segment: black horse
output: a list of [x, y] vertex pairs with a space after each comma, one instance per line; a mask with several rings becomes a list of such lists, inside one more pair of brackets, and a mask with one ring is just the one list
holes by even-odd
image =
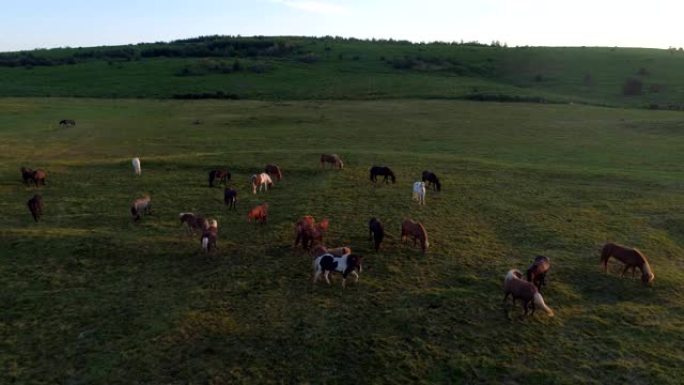
[[231, 188], [226, 188], [224, 191], [224, 203], [227, 205], [229, 210], [231, 209], [236, 210], [237, 195], [237, 191]]
[[209, 183], [209, 187], [213, 187], [214, 185], [214, 181], [219, 179], [219, 183], [223, 183], [224, 185], [228, 182], [227, 181], [231, 179], [231, 173], [227, 170], [211, 170], [209, 173], [209, 177], [208, 179]]
[[376, 218], [372, 218], [369, 222], [369, 240], [374, 241], [375, 252], [378, 252], [384, 237], [384, 229], [380, 221]]
[[391, 179], [392, 183], [396, 182], [395, 174], [393, 172], [389, 167], [383, 166], [373, 166], [370, 170], [370, 180], [375, 183], [378, 175], [384, 176], [383, 181], [388, 184], [388, 178]]
[[76, 124], [75, 120], [69, 119], [64, 119], [59, 122], [60, 127], [61, 126], [75, 126]]
[[437, 191], [441, 191], [441, 184], [438, 177], [432, 172], [426, 170], [422, 172], [422, 181], [425, 182], [435, 190]]
[[42, 215], [44, 206], [41, 195], [36, 194], [26, 203], [33, 217], [35, 222], [38, 222], [41, 215]]

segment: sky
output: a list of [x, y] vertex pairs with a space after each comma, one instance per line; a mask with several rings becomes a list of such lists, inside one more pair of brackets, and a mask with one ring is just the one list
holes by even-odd
[[676, 0], [468, 0], [405, 0], [132, 0], [0, 0], [0, 52], [40, 48], [110, 45], [163, 41], [207, 35], [258, 35], [337, 36], [363, 38], [390, 38], [414, 41], [476, 41], [490, 43], [495, 40], [509, 45], [554, 46], [608, 46], [661, 48], [684, 47], [684, 29], [680, 20], [684, 14], [684, 1]]

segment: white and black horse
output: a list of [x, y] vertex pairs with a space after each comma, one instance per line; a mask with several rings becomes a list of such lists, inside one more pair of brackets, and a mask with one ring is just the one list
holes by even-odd
[[355, 275], [355, 282], [358, 282], [359, 278], [359, 274], [362, 270], [362, 256], [354, 254], [346, 254], [338, 257], [330, 253], [326, 253], [315, 258], [313, 264], [314, 274], [313, 281], [314, 285], [320, 278], [322, 274], [326, 281], [330, 286], [329, 274], [337, 272], [342, 274], [343, 278], [342, 283], [342, 287], [346, 287], [346, 279], [349, 274]]

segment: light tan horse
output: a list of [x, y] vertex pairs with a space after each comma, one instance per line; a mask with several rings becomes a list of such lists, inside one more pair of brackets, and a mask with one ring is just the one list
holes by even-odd
[[132, 203], [130, 210], [134, 221], [138, 222], [143, 214], [147, 215], [151, 215], [151, 200], [149, 196], [145, 195], [144, 197], [136, 199]]
[[260, 192], [263, 188], [267, 192], [268, 188], [273, 186], [273, 181], [267, 173], [259, 173], [261, 174], [256, 174], [251, 177], [251, 181], [253, 194], [257, 194], [257, 188]]
[[532, 309], [532, 315], [537, 306], [546, 311], [549, 316], [554, 317], [554, 312], [545, 303], [536, 286], [532, 283], [522, 279], [522, 274], [519, 270], [511, 269], [506, 275], [504, 281], [504, 304], [509, 295], [512, 295], [513, 303], [515, 306], [515, 299], [522, 299], [525, 312], [526, 316], [528, 312], [528, 306], [531, 305]]
[[413, 239], [415, 247], [416, 241], [420, 239], [421, 249], [425, 254], [429, 246], [428, 236], [426, 231], [424, 227], [421, 223], [408, 219], [402, 223], [401, 238], [402, 242], [406, 242], [410, 235]]
[[631, 267], [633, 277], [635, 273], [635, 268], [639, 268], [642, 273], [641, 281], [645, 284], [651, 284], [654, 279], [654, 275], [646, 257], [639, 250], [613, 243], [607, 243], [602, 247], [601, 262], [604, 267], [604, 272], [607, 272], [607, 265], [608, 261], [611, 256], [626, 264], [622, 272], [622, 277]]
[[320, 161], [321, 167], [324, 168], [326, 163], [330, 163], [332, 167], [335, 167], [339, 169], [343, 169], [344, 165], [343, 162], [340, 157], [336, 154], [321, 154]]

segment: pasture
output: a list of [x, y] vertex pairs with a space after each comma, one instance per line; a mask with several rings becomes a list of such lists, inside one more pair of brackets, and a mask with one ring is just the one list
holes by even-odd
[[[0, 98], [0, 383], [127, 384], [352, 383], [679, 384], [684, 376], [684, 291], [684, 211], [684, 125], [681, 113], [577, 106], [433, 101], [172, 101]], [[331, 220], [326, 243], [332, 247], [347, 245], [365, 257], [360, 282], [341, 289], [338, 275], [331, 286], [311, 284], [311, 256], [292, 246], [294, 221], [307, 214]], [[541, 312], [523, 319], [521, 307], [502, 307], [502, 280], [509, 268], [525, 269], [538, 254], [549, 256], [552, 264], [543, 296], [557, 316], [550, 318]], [[653, 288], [644, 288], [637, 279], [619, 277], [621, 267], [612, 261], [605, 276], [599, 264], [599, 249], [606, 240], [636, 246], [648, 256], [656, 276]], [[177, 217], [186, 210], [219, 219], [218, 252], [210, 256], [200, 253], [199, 236], [187, 236]], [[424, 256], [418, 248], [399, 244], [400, 222], [407, 217], [422, 221], [430, 236], [430, 249]], [[208, 188], [207, 171], [227, 166], [238, 194], [237, 214], [223, 205], [223, 188]], [[251, 195], [249, 177], [270, 162], [281, 166], [284, 178], [267, 192]], [[411, 200], [412, 185], [426, 168], [440, 175], [442, 192], [428, 190], [424, 207]], [[380, 253], [373, 252], [366, 225], [373, 215], [383, 222], [387, 234]], [[130, 202], [146, 193], [151, 195], [153, 214], [134, 224], [129, 211]], [[367, 171], [373, 164], [393, 167], [398, 183], [371, 185]], [[24, 187], [19, 167], [43, 168], [48, 174], [46, 187]], [[34, 223], [25, 203], [38, 189], [46, 205], [41, 223]], [[261, 202], [269, 202], [268, 224], [247, 224], [246, 211]], [[320, 169], [320, 153], [338, 153], [345, 162], [344, 170]], [[142, 177], [133, 175], [131, 157], [141, 157]], [[77, 126], [59, 127], [59, 120], [76, 119]]]

